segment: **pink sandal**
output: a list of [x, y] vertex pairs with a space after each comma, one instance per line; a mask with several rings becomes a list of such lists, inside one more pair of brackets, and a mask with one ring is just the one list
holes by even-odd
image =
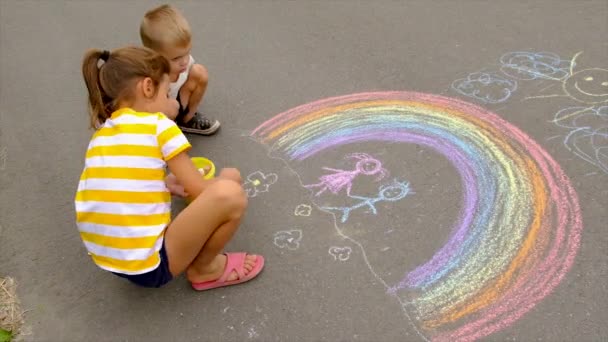
[[[196, 283], [192, 283], [192, 286], [195, 290], [200, 291], [208, 290], [220, 287], [234, 285], [246, 282], [256, 277], [262, 270], [264, 266], [264, 257], [257, 255], [254, 268], [246, 275], [244, 265], [247, 253], [226, 253], [227, 259], [224, 272], [218, 280]], [[236, 280], [228, 281], [226, 280], [233, 271], [237, 272], [238, 277]]]

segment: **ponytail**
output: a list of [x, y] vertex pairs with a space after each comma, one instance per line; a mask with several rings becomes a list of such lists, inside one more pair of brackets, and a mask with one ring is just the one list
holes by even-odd
[[[106, 50], [90, 49], [85, 54], [82, 65], [82, 72], [88, 91], [88, 104], [92, 128], [99, 128], [112, 114], [117, 108], [118, 101], [129, 98], [132, 94], [133, 85], [136, 80], [147, 77], [152, 79], [155, 86], [159, 85], [164, 74], [168, 74], [170, 70], [169, 62], [157, 52], [144, 47], [126, 47], [110, 52]], [[104, 64], [99, 65], [100, 59]]]
[[[103, 89], [100, 79], [100, 72], [99, 61], [104, 57], [109, 58], [109, 52], [96, 49], [91, 49], [86, 52], [82, 66], [82, 71], [86, 86], [87, 86], [89, 97], [89, 110], [91, 121], [91, 127], [96, 128], [104, 122], [112, 114], [108, 112], [109, 103], [106, 102], [108, 98]], [[107, 57], [103, 55], [108, 55]]]

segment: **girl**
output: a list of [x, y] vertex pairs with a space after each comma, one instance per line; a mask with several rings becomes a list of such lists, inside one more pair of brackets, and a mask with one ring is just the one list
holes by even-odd
[[[111, 52], [92, 49], [87, 52], [83, 60], [82, 71], [88, 89], [91, 124], [96, 130], [89, 144], [75, 200], [77, 222], [81, 237], [94, 262], [102, 268], [144, 287], [160, 287], [184, 271], [195, 290], [204, 290], [245, 282], [257, 276], [264, 266], [264, 257], [242, 253], [219, 254], [236, 231], [247, 206], [247, 200], [241, 185], [241, 178], [237, 169], [224, 169], [216, 179], [207, 181], [203, 179], [186, 152], [192, 147], [176, 125], [164, 115], [175, 115], [178, 109], [178, 101], [169, 97], [169, 62], [153, 50], [142, 47], [125, 47]], [[171, 222], [171, 195], [168, 184], [174, 189], [182, 188], [194, 201]], [[172, 173], [164, 182], [166, 165]]]

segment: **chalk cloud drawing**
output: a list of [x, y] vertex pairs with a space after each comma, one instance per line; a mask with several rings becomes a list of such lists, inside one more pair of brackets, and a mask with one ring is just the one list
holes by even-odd
[[452, 83], [452, 89], [463, 95], [473, 98], [488, 104], [494, 104], [507, 101], [518, 88], [518, 81], [546, 80], [564, 82], [572, 76], [572, 69], [575, 64], [575, 60], [565, 60], [555, 53], [544, 52], [516, 51], [506, 53], [500, 57], [500, 71], [483, 71], [472, 73], [465, 78], [457, 80]]
[[332, 173], [319, 177], [319, 183], [304, 185], [305, 188], [310, 189], [318, 188], [320, 189], [314, 196], [318, 196], [327, 190], [334, 194], [336, 194], [345, 188], [347, 194], [350, 194], [353, 184], [354, 179], [360, 175], [365, 175], [370, 176], [377, 175], [376, 182], [388, 175], [388, 171], [382, 167], [382, 163], [370, 155], [363, 153], [353, 153], [345, 157], [349, 159], [355, 159], [356, 162], [354, 170], [344, 170], [325, 167], [323, 169]]
[[522, 51], [518, 52], [509, 52], [500, 57], [501, 67], [501, 71], [505, 74], [513, 78], [521, 80], [549, 79], [550, 80], [561, 80], [569, 76], [569, 71], [570, 61], [561, 59], [558, 55], [548, 52], [529, 52]]
[[337, 207], [323, 206], [319, 209], [326, 211], [338, 211], [342, 212], [340, 221], [343, 223], [347, 221], [351, 212], [351, 211], [362, 208], [366, 208], [370, 210], [373, 215], [377, 215], [377, 210], [375, 206], [378, 202], [394, 202], [402, 199], [412, 193], [408, 182], [402, 182], [395, 179], [393, 182], [385, 185], [381, 185], [378, 190], [378, 194], [374, 197], [370, 197], [351, 195], [347, 197], [361, 201], [351, 206], [343, 207]]
[[556, 113], [553, 122], [560, 127], [570, 130], [563, 140], [565, 147], [579, 157], [587, 162], [600, 168], [604, 173], [608, 173], [608, 106], [601, 106], [597, 108], [589, 107], [575, 107], [565, 108]]
[[350, 257], [350, 255], [352, 251], [351, 247], [346, 246], [342, 247], [333, 246], [329, 248], [328, 253], [337, 261], [347, 261]]
[[279, 231], [274, 234], [274, 244], [278, 247], [282, 249], [296, 250], [300, 247], [300, 243], [303, 234], [301, 230], [286, 230], [284, 231]]
[[483, 72], [476, 72], [467, 76], [467, 78], [459, 79], [452, 83], [452, 88], [456, 91], [466, 96], [471, 97], [486, 103], [490, 103], [494, 104], [506, 101], [517, 88], [517, 82], [512, 80], [507, 79], [496, 74]]
[[[428, 341], [473, 341], [507, 328], [531, 310], [558, 286], [572, 266], [580, 245], [582, 220], [578, 197], [569, 179], [552, 157], [536, 142], [519, 129], [492, 112], [465, 101], [436, 95], [411, 92], [378, 92], [356, 94], [324, 99], [288, 110], [264, 122], [251, 133], [251, 138], [267, 147], [269, 157], [280, 159], [301, 179], [294, 167], [331, 149], [369, 142], [379, 144], [417, 144], [434, 151], [449, 161], [460, 176], [462, 191], [461, 210], [442, 246], [429, 259], [413, 269], [400, 271], [397, 262], [390, 272], [404, 272], [400, 280], [389, 282], [380, 272], [374, 254], [366, 254], [365, 243], [349, 235], [341, 219], [349, 209], [330, 211], [337, 234], [357, 248], [370, 273], [400, 305], [406, 318], [404, 323], [416, 331], [421, 339]], [[361, 203], [371, 210], [368, 196]], [[399, 232], [393, 232], [390, 237], [397, 240]], [[405, 227], [409, 218], [403, 217]]]
[[268, 192], [271, 185], [275, 183], [278, 179], [277, 174], [273, 173], [264, 174], [262, 171], [257, 171], [247, 176], [247, 181], [243, 183], [243, 187], [248, 197], [256, 197], [260, 193]]
[[310, 205], [304, 204], [300, 204], [295, 208], [294, 213], [295, 216], [302, 216], [307, 217], [311, 215], [311, 213], [312, 209]]

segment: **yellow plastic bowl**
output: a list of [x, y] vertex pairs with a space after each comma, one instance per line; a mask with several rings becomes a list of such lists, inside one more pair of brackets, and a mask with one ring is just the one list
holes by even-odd
[[202, 177], [207, 180], [214, 178], [215, 172], [215, 167], [214, 163], [210, 160], [206, 158], [202, 157], [192, 157], [191, 159], [197, 168], [200, 169], [207, 167], [210, 167], [209, 171]]

